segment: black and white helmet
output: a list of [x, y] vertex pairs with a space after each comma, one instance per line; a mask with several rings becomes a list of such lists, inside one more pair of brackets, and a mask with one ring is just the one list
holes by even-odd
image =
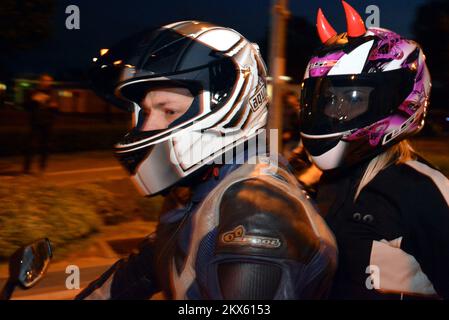
[[[195, 21], [185, 21], [171, 24], [148, 32], [143, 32], [128, 39], [108, 51], [95, 61], [91, 74], [91, 79], [96, 90], [100, 95], [119, 106], [133, 112], [133, 129], [116, 145], [115, 152], [121, 162], [129, 172], [143, 194], [152, 195], [165, 190], [225, 153], [235, 148], [256, 135], [266, 124], [267, 113], [266, 68], [257, 46], [232, 29]], [[142, 110], [139, 104], [147, 91], [154, 87], [172, 85], [187, 88], [195, 98], [186, 113], [162, 130], [141, 131]]]

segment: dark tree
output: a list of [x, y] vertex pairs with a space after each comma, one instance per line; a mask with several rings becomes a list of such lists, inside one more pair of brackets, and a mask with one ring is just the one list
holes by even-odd
[[35, 0], [31, 1], [19, 0], [0, 0], [0, 79], [7, 80], [11, 75], [8, 66], [8, 61], [17, 54], [31, 49], [36, 47], [51, 36], [52, 32], [52, 21], [55, 8], [55, 0]]
[[447, 92], [449, 88], [449, 0], [440, 1], [433, 1], [424, 5], [419, 8], [413, 25], [413, 29], [416, 39], [422, 46], [427, 58], [426, 62], [429, 68], [433, 80], [432, 97], [432, 107], [449, 110], [449, 105], [447, 101]]
[[52, 17], [54, 12], [55, 4], [54, 0], [35, 0], [31, 1], [17, 0], [2, 0], [0, 3], [0, 47], [2, 55], [16, 53], [16, 52], [30, 49], [36, 46], [49, 37], [51, 33], [51, 29]]
[[308, 62], [313, 53], [320, 43], [315, 26], [308, 22], [305, 18], [292, 16], [289, 20], [287, 28], [286, 59], [287, 57], [286, 69], [287, 75], [293, 78], [297, 82], [302, 81], [303, 76]]

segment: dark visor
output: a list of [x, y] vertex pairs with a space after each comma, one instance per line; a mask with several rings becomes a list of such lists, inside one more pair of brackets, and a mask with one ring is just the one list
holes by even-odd
[[213, 107], [218, 107], [226, 102], [234, 86], [237, 75], [236, 67], [231, 59], [215, 49], [188, 35], [184, 35], [171, 29], [159, 28], [136, 34], [122, 41], [111, 48], [104, 54], [96, 58], [89, 71], [89, 76], [92, 87], [98, 95], [115, 105], [129, 111], [133, 111], [132, 103], [116, 96], [117, 87], [131, 82], [134, 84], [124, 87], [121, 91], [122, 96], [132, 101], [139, 102], [149, 85], [146, 80], [163, 77], [179, 86], [187, 87], [195, 96], [200, 90], [210, 91]]
[[304, 81], [300, 99], [301, 107], [301, 129], [302, 133], [313, 135], [320, 135], [336, 133], [361, 128], [380, 120], [393, 113], [412, 91], [416, 72], [404, 69], [390, 71], [355, 75], [341, 75], [311, 78]]

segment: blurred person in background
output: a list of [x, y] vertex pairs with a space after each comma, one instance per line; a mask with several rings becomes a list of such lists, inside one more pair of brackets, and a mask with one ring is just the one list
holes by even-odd
[[317, 27], [323, 45], [310, 60], [306, 71], [301, 94], [301, 134], [304, 145], [314, 162], [324, 173], [319, 183], [317, 200], [325, 219], [335, 234], [339, 250], [339, 264], [331, 295], [335, 299], [449, 299], [449, 180], [413, 150], [406, 139], [421, 130], [424, 124], [430, 96], [431, 82], [423, 51], [417, 43], [386, 29], [376, 28], [366, 29], [364, 23], [356, 11], [343, 0], [347, 21], [347, 33], [337, 34], [319, 9]]
[[282, 137], [283, 143], [283, 154], [286, 158], [290, 158], [291, 151], [297, 147], [300, 140], [299, 119], [299, 103], [298, 96], [294, 91], [289, 91], [284, 94], [283, 99], [283, 133]]
[[32, 164], [32, 160], [35, 154], [40, 155], [39, 167], [42, 173], [46, 169], [50, 146], [52, 129], [55, 121], [55, 117], [58, 111], [58, 105], [51, 88], [54, 79], [49, 74], [42, 74], [39, 78], [38, 86], [30, 92], [24, 104], [25, 110], [29, 112], [29, 122], [30, 130], [26, 141], [24, 145], [25, 147], [24, 173], [29, 175]]

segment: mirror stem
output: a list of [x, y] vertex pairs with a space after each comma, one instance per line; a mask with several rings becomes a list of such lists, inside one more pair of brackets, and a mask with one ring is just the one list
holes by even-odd
[[9, 300], [11, 297], [13, 293], [16, 286], [15, 282], [10, 279], [8, 279], [1, 292], [0, 293], [0, 300]]

